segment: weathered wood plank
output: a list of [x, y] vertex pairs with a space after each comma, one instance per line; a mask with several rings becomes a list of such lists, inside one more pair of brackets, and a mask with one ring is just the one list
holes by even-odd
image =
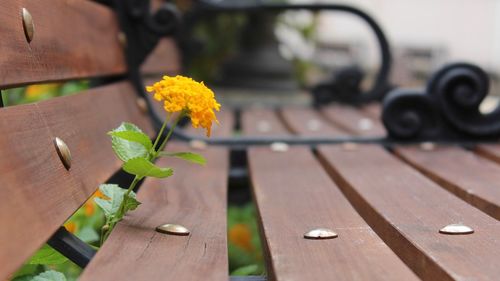
[[145, 75], [173, 75], [177, 74], [181, 71], [180, 54], [176, 44], [174, 40], [167, 38], [162, 38], [156, 47], [149, 55], [146, 60], [141, 67], [141, 73]]
[[[52, 81], [118, 74], [125, 72], [126, 68], [123, 53], [123, 48], [118, 39], [119, 27], [113, 11], [92, 1], [78, 0], [65, 1], [61, 0], [52, 0], [49, 5], [44, 1], [12, 0], [0, 2], [0, 34], [2, 34], [2, 44], [0, 44], [0, 89], [28, 83]], [[27, 9], [32, 16], [35, 32], [32, 40], [29, 44], [26, 39], [23, 27], [22, 12], [23, 7]]]
[[498, 144], [480, 144], [482, 145], [478, 145], [475, 149], [475, 152], [486, 158], [487, 158], [498, 163], [500, 163], [500, 145]]
[[[82, 274], [79, 280], [224, 280], [228, 280], [227, 233], [226, 223], [227, 183], [229, 164], [229, 157], [227, 149], [219, 147], [211, 147], [200, 152], [207, 158], [207, 166], [201, 167], [179, 160], [162, 158], [157, 165], [174, 167], [174, 177], [166, 179], [146, 179], [139, 192], [138, 197], [143, 204], [135, 211], [127, 215], [123, 222], [119, 223], [109, 238]], [[167, 223], [181, 224], [191, 230], [190, 236], [172, 236], [155, 232], [155, 227]], [[223, 114], [219, 116], [223, 128], [217, 129], [213, 134], [225, 134], [231, 130], [233, 121], [230, 114]], [[184, 144], [172, 143], [167, 146], [167, 150], [174, 151], [193, 150]]]
[[286, 125], [292, 132], [297, 133], [303, 134], [309, 136], [328, 136], [343, 137], [347, 136], [352, 135], [339, 128], [332, 125], [326, 120], [317, 112], [308, 108], [286, 108], [281, 111], [284, 120]]
[[358, 109], [351, 107], [340, 105], [331, 105], [333, 106], [328, 106], [322, 109], [321, 112], [325, 117], [328, 120], [334, 124], [338, 127], [343, 129], [346, 131], [356, 135], [365, 136], [373, 136], [384, 137], [386, 133], [385, 129], [379, 119], [371, 117], [367, 114], [365, 114]]
[[[263, 242], [268, 252], [269, 276], [274, 280], [417, 280], [415, 276], [382, 241], [355, 211], [314, 157], [309, 148], [299, 147], [292, 147], [286, 152], [273, 152], [267, 147], [255, 147], [249, 149], [249, 162], [254, 196], [257, 204], [264, 237]], [[275, 134], [282, 131], [284, 127], [279, 125], [279, 120], [270, 113], [259, 111], [253, 116], [252, 111], [243, 114], [243, 123], [246, 135]], [[332, 228], [339, 234], [338, 238], [331, 240], [307, 240], [303, 238], [304, 233], [311, 229], [320, 227]], [[275, 131], [263, 132], [259, 129], [258, 122], [268, 121]]]
[[439, 146], [432, 150], [425, 150], [418, 147], [399, 147], [394, 150], [401, 158], [448, 190], [472, 205], [500, 221], [500, 166], [471, 152], [466, 151], [460, 148]]
[[[2, 188], [0, 188], [0, 198], [4, 198], [0, 208], [0, 220], [2, 224], [0, 231], [0, 280], [4, 279], [19, 266], [55, 232], [66, 219], [94, 192], [99, 184], [105, 181], [119, 168], [121, 163], [115, 156], [110, 148], [111, 144], [106, 132], [116, 127], [123, 121], [129, 121], [135, 123], [151, 134], [151, 129], [145, 116], [140, 113], [135, 101], [135, 94], [129, 84], [121, 83], [91, 90], [75, 95], [32, 104], [4, 108], [0, 110], [0, 126], [2, 133], [0, 140], [0, 173], [2, 177]], [[59, 159], [53, 142], [55, 137], [61, 138], [69, 147], [72, 157], [72, 168], [68, 172]]]
[[[424, 280], [497, 280], [500, 273], [498, 258], [500, 254], [500, 225], [497, 221], [448, 192], [379, 147], [370, 145], [361, 145], [354, 151], [347, 151], [338, 146], [320, 146], [319, 151], [320, 157], [328, 168], [331, 174], [354, 206], [363, 217], [395, 252]], [[452, 223], [463, 223], [473, 228], [475, 233], [468, 235], [445, 235], [438, 232], [442, 227]]]

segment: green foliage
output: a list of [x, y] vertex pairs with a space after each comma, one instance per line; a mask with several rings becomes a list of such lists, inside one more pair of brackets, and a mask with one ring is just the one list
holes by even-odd
[[67, 262], [68, 260], [67, 258], [55, 250], [51, 247], [46, 244], [34, 254], [27, 263], [30, 264], [34, 265], [39, 264], [43, 265], [60, 264]]
[[144, 146], [145, 149], [149, 151], [152, 147], [153, 145], [150, 138], [145, 134], [143, 132], [132, 130], [128, 130], [124, 131], [112, 131], [107, 134], [112, 135], [110, 136], [115, 137], [132, 142], [135, 142], [140, 144]]
[[142, 178], [146, 176], [158, 178], [165, 178], [170, 176], [173, 174], [173, 170], [170, 168], [161, 168], [155, 165], [146, 159], [141, 157], [136, 157], [138, 158], [133, 158], [128, 160], [123, 166], [123, 170], [129, 173], [137, 176]]
[[[256, 212], [253, 204], [249, 204], [242, 206], [228, 206], [228, 245], [229, 269], [232, 275], [260, 275], [264, 274], [265, 270], [261, 245], [256, 217]], [[238, 228], [249, 231], [247, 232], [249, 233], [238, 231]], [[247, 235], [250, 237], [243, 237]]]
[[50, 270], [42, 273], [41, 273], [33, 278], [32, 281], [67, 281], [66, 277], [61, 273], [56, 271]]
[[262, 275], [262, 269], [256, 264], [249, 264], [251, 265], [244, 266], [237, 269], [230, 273], [232, 274], [229, 275], [240, 276], [260, 275]]
[[[117, 128], [108, 133], [112, 139], [112, 147], [119, 159], [125, 162], [133, 158], [141, 157], [144, 158], [149, 158], [149, 149], [144, 145], [140, 142], [128, 140], [125, 138], [134, 139], [141, 139], [144, 141], [142, 137], [138, 136], [143, 133], [136, 125], [129, 123], [124, 122]], [[118, 133], [120, 132], [127, 132], [125, 133]]]
[[[127, 191], [121, 188], [115, 184], [101, 184], [99, 187], [100, 191], [109, 199], [95, 198], [93, 199], [99, 207], [104, 211], [104, 214], [109, 221], [118, 221], [122, 217], [116, 217], [121, 204]], [[136, 209], [140, 204], [140, 202], [136, 200], [136, 194], [132, 191], [128, 194], [128, 198], [124, 207], [126, 212], [127, 211]]]
[[160, 156], [166, 156], [179, 158], [196, 164], [204, 165], [206, 164], [206, 160], [202, 155], [190, 152], [177, 152], [173, 153], [167, 152], [160, 152]]

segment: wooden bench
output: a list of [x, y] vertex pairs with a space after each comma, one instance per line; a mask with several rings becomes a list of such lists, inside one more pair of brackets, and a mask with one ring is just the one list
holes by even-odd
[[[258, 145], [245, 148], [250, 184], [259, 215], [258, 219], [266, 258], [267, 280], [498, 280], [500, 273], [500, 223], [500, 145], [490, 144], [468, 149], [458, 146], [417, 145], [384, 147], [380, 145], [343, 143], [338, 145]], [[121, 163], [114, 155], [106, 132], [125, 121], [134, 122], [154, 137], [155, 131], [131, 80], [124, 76], [130, 72], [116, 14], [109, 7], [89, 1], [52, 0], [50, 6], [38, 1], [9, 0], [0, 3], [0, 31], [4, 39], [0, 45], [0, 88], [52, 81], [104, 77], [114, 81], [75, 95], [32, 104], [0, 108], [0, 125], [3, 131], [0, 141], [0, 169], [2, 177], [0, 213], [0, 280], [6, 279], [58, 231], [67, 218], [89, 198], [99, 184], [115, 178]], [[209, 162], [203, 169], [180, 161], [168, 161], [176, 170], [175, 176], [166, 180], [148, 179], [142, 183], [137, 196], [143, 204], [120, 223], [84, 269], [79, 280], [228, 280], [226, 208], [232, 149], [228, 146], [197, 146]], [[244, 136], [259, 137], [307, 136], [312, 137], [380, 136], [386, 133], [380, 121], [380, 105], [372, 105], [361, 108], [333, 105], [317, 111], [311, 108], [243, 109], [240, 114], [226, 107], [219, 115], [220, 126], [214, 129], [214, 137], [232, 137], [239, 125]], [[142, 67], [142, 73], [154, 81], [160, 73], [179, 73], [178, 56], [171, 40], [163, 39]], [[170, 222], [180, 223], [191, 230], [190, 236], [172, 236], [155, 232], [155, 226]], [[330, 228], [338, 234], [336, 239], [312, 240], [304, 239], [304, 233], [314, 228]], [[474, 229], [474, 233], [467, 235], [447, 235], [438, 232], [444, 225], [462, 223]], [[71, 151], [72, 161], [69, 170], [62, 162], [54, 145], [55, 137], [63, 140]], [[31, 14], [35, 27], [34, 37], [28, 42], [22, 23], [23, 7]], [[169, 144], [170, 150], [193, 149], [187, 142], [176, 141]]]

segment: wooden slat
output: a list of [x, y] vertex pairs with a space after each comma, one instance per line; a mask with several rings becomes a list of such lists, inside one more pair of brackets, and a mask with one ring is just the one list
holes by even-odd
[[[119, 223], [106, 242], [85, 270], [79, 280], [228, 280], [227, 231], [226, 225], [227, 183], [229, 164], [229, 157], [227, 149], [219, 147], [211, 147], [201, 152], [207, 159], [207, 166], [201, 167], [179, 160], [163, 158], [158, 162], [159, 166], [170, 166], [174, 168], [174, 176], [167, 179], [146, 179], [137, 196], [142, 203], [138, 209], [127, 215], [123, 221]], [[172, 236], [155, 232], [155, 227], [166, 223], [179, 223], [191, 230], [190, 236]], [[233, 122], [230, 114], [220, 114], [221, 128], [214, 131], [214, 135], [227, 135], [231, 130]], [[174, 151], [193, 150], [184, 144], [172, 143], [167, 146], [167, 150]]]
[[180, 54], [176, 44], [174, 40], [167, 38], [162, 38], [155, 49], [151, 52], [146, 60], [141, 67], [141, 73], [145, 75], [173, 75], [177, 74], [181, 71]]
[[500, 221], [500, 166], [471, 152], [455, 147], [438, 147], [431, 151], [423, 150], [417, 147], [400, 147], [395, 150], [397, 154], [413, 166], [462, 199]]
[[385, 129], [379, 120], [368, 115], [364, 113], [358, 109], [351, 107], [339, 105], [334, 105], [323, 108], [321, 111], [324, 116], [330, 121], [334, 124], [348, 132], [356, 135], [365, 136], [375, 136], [382, 137], [386, 135]]
[[[273, 280], [417, 280], [415, 276], [382, 241], [355, 211], [316, 160], [309, 148], [293, 147], [286, 153], [272, 152], [268, 147], [255, 147], [249, 149], [249, 163], [254, 195], [257, 204], [264, 237], [263, 243], [266, 247], [270, 266], [268, 273]], [[243, 123], [246, 135], [263, 135], [256, 124], [264, 120], [272, 124], [275, 131], [270, 131], [267, 135], [282, 131], [284, 127], [279, 125], [279, 120], [269, 112], [256, 111], [244, 113]], [[333, 228], [339, 235], [337, 239], [330, 240], [307, 240], [303, 238], [304, 232], [317, 227]]]
[[[497, 280], [500, 275], [500, 268], [497, 261], [500, 254], [500, 225], [497, 221], [448, 192], [388, 153], [383, 148], [370, 145], [362, 145], [355, 151], [347, 151], [338, 146], [323, 146], [319, 148], [319, 155], [350, 201], [365, 219], [394, 251], [424, 280]], [[451, 223], [463, 223], [473, 228], [475, 233], [468, 235], [446, 235], [438, 233], [439, 229]]]
[[[114, 13], [109, 9], [92, 1], [80, 0], [53, 0], [49, 2], [43, 1], [17, 0], [0, 1], [0, 32], [2, 39], [0, 46], [0, 89], [28, 83], [42, 82], [107, 75], [123, 73], [126, 69], [123, 55], [123, 51], [118, 39], [119, 28]], [[24, 6], [31, 14], [33, 19], [35, 32], [31, 43], [27, 42], [23, 29], [22, 12]]]
[[500, 145], [498, 144], [483, 144], [476, 147], [475, 152], [489, 159], [498, 163], [500, 163]]
[[294, 133], [302, 133], [308, 136], [327, 136], [344, 137], [352, 134], [348, 133], [341, 129], [333, 126], [327, 121], [317, 112], [308, 108], [287, 108], [282, 110], [282, 115], [287, 127]]
[[380, 118], [382, 114], [382, 105], [381, 107], [380, 103], [372, 103], [367, 105], [366, 105], [361, 108], [362, 111], [367, 114], [371, 117], [375, 119], [380, 119]]
[[[0, 198], [4, 199], [0, 207], [0, 220], [2, 224], [0, 232], [0, 280], [3, 280], [19, 266], [55, 232], [60, 225], [94, 192], [99, 183], [103, 182], [118, 169], [121, 163], [114, 155], [106, 132], [116, 127], [123, 121], [130, 121], [151, 132], [149, 124], [136, 105], [134, 92], [129, 84], [123, 83], [92, 90], [79, 94], [38, 103], [5, 108], [0, 110], [0, 126], [2, 133], [0, 140], [0, 170], [2, 186], [0, 190]], [[59, 137], [67, 143], [72, 155], [72, 167], [68, 172], [59, 159], [53, 143], [55, 137]]]

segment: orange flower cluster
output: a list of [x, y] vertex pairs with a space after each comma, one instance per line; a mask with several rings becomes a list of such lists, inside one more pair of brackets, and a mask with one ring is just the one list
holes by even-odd
[[216, 101], [214, 93], [201, 82], [197, 82], [190, 78], [181, 76], [172, 77], [164, 76], [162, 80], [155, 83], [151, 86], [146, 87], [147, 92], [154, 92], [154, 98], [159, 101], [163, 101], [164, 108], [168, 113], [179, 112], [183, 112], [189, 116], [193, 127], [197, 128], [201, 127], [206, 129], [207, 136], [210, 136], [212, 123], [218, 122], [214, 111], [220, 111], [220, 104]]

